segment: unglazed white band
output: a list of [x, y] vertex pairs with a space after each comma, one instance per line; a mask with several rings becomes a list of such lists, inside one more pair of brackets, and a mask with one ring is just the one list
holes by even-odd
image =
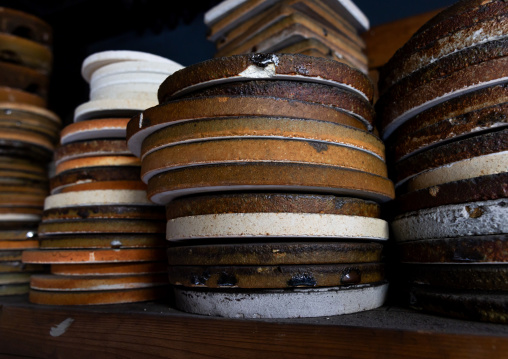
[[377, 240], [388, 240], [388, 223], [382, 219], [366, 217], [330, 214], [300, 213], [226, 213], [181, 217], [172, 219], [167, 222], [166, 236], [168, 240], [174, 241], [199, 238], [242, 237], [323, 237], [346, 238]]
[[507, 199], [503, 199], [481, 202], [476, 202], [454, 205], [448, 205], [407, 213], [403, 215], [397, 216], [391, 224], [393, 236], [397, 241], [407, 241], [429, 239], [434, 239], [467, 236], [501, 234], [508, 233], [508, 212]]
[[[408, 180], [408, 191], [414, 191], [451, 182], [483, 176], [502, 173], [508, 171], [508, 151], [501, 152], [475, 157], [455, 162], [433, 169], [421, 173]], [[403, 183], [399, 182], [397, 186]]]
[[44, 205], [44, 210], [55, 208], [96, 205], [150, 205], [155, 205], [147, 197], [146, 191], [142, 190], [89, 190], [87, 191], [79, 191], [55, 194], [46, 197]]
[[235, 292], [234, 290], [206, 291], [174, 286], [176, 308], [183, 311], [203, 315], [233, 318], [287, 318], [333, 316], [358, 312], [374, 309], [382, 306], [385, 302], [388, 289], [388, 283], [383, 283], [378, 285], [360, 285], [337, 287], [302, 289], [298, 288], [287, 290], [273, 290], [241, 291]]

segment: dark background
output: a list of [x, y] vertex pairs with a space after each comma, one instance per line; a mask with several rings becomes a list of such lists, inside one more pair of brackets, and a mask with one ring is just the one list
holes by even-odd
[[[13, 8], [38, 16], [50, 24], [53, 29], [53, 68], [48, 108], [61, 117], [65, 125], [72, 122], [74, 108], [81, 104], [88, 101], [89, 87], [80, 74], [82, 61], [92, 53], [109, 50], [131, 50], [147, 52], [163, 56], [186, 66], [214, 57], [215, 45], [206, 39], [207, 28], [203, 21], [204, 13], [222, 0], [59, 0], [12, 0], [0, 2], [0, 6]], [[397, 0], [355, 0], [355, 4], [361, 9], [370, 21], [371, 27], [399, 19], [448, 6], [456, 2], [452, 0], [421, 0], [417, 1]]]

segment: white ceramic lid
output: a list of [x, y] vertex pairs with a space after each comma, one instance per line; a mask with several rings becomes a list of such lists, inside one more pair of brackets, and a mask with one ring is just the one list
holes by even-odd
[[81, 69], [82, 77], [88, 82], [90, 82], [93, 73], [100, 68], [104, 66], [118, 62], [129, 61], [144, 61], [157, 62], [174, 63], [174, 61], [161, 56], [145, 52], [128, 50], [111, 50], [107, 51], [99, 52], [90, 55], [83, 61]]

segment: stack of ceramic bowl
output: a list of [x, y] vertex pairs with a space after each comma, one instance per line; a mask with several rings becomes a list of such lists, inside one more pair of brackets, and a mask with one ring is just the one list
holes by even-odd
[[255, 2], [242, 0], [225, 0], [208, 11], [203, 18], [205, 23], [209, 28], [210, 32], [208, 39], [216, 44], [216, 57], [220, 57], [257, 52], [299, 53], [319, 57], [324, 57], [346, 63], [357, 68], [366, 73], [368, 68], [364, 42], [359, 34], [369, 29], [369, 21], [356, 5], [351, 0], [315, 0], [311, 1], [295, 0], [264, 0]]
[[446, 315], [479, 320], [507, 322], [506, 309], [508, 302], [508, 237], [507, 177], [508, 165], [508, 104], [508, 2], [495, 0], [488, 1], [468, 0], [461, 1], [442, 12], [425, 24], [392, 58], [383, 69], [380, 80], [380, 98], [376, 105], [380, 116], [382, 135], [387, 144], [387, 155], [397, 193], [392, 227], [405, 284], [410, 288], [411, 306]]
[[37, 227], [41, 217], [44, 199], [48, 194], [48, 165], [58, 142], [61, 123], [57, 115], [46, 109], [49, 79], [52, 63], [52, 31], [49, 25], [35, 16], [12, 9], [0, 8], [0, 205], [0, 295], [22, 294], [28, 292], [30, 273], [44, 271], [44, 266], [22, 264], [21, 259], [23, 250], [38, 247], [37, 234]]
[[42, 304], [79, 305], [130, 302], [151, 300], [163, 297], [168, 290], [164, 208], [147, 200], [146, 185], [140, 181], [140, 161], [128, 149], [126, 143], [126, 128], [129, 118], [122, 117], [132, 113], [139, 113], [143, 106], [153, 105], [157, 101], [158, 75], [161, 82], [174, 71], [175, 63], [153, 55], [126, 51], [111, 51], [92, 55], [83, 62], [82, 72], [85, 79], [90, 81], [92, 98], [87, 107], [81, 106], [76, 109], [74, 122], [61, 131], [60, 144], [54, 155], [55, 173], [50, 182], [51, 195], [45, 199], [43, 217], [37, 231], [42, 242], [39, 249], [23, 253], [23, 262], [28, 263], [42, 263], [51, 265], [51, 274], [32, 276], [30, 298], [32, 302]]
[[131, 117], [143, 110], [157, 103], [157, 90], [162, 81], [169, 75], [183, 66], [169, 59], [156, 55], [144, 52], [125, 50], [113, 50], [95, 53], [87, 57], [83, 62], [81, 71], [83, 78], [90, 84], [90, 101], [80, 105], [75, 109], [74, 122], [95, 118], [102, 118], [110, 116], [117, 117]]
[[387, 178], [383, 143], [371, 132], [374, 118], [371, 82], [363, 73], [345, 64], [326, 59], [297, 54], [250, 54], [213, 59], [190, 66], [169, 76], [159, 87], [159, 104], [132, 118], [127, 127], [127, 145], [142, 161], [141, 179], [148, 185], [148, 197], [154, 202], [166, 206], [169, 274], [178, 309], [199, 314], [232, 317], [308, 317], [349, 313], [380, 307], [384, 302], [387, 288], [381, 252], [388, 235], [388, 223], [380, 218], [380, 204], [393, 198], [393, 183]]

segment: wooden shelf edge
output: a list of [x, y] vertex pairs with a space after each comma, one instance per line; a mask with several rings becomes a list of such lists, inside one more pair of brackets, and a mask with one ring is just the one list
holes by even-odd
[[[397, 308], [387, 308], [345, 316], [326, 318], [306, 318], [291, 320], [255, 320], [215, 318], [193, 315], [174, 310], [162, 303], [139, 303], [113, 306], [77, 307], [37, 306], [29, 303], [22, 297], [19, 301], [0, 299], [0, 357], [51, 358], [261, 358], [466, 358], [500, 358], [508, 352], [508, 332], [506, 326], [483, 323], [475, 323], [431, 316]], [[454, 328], [462, 324], [466, 326], [462, 333]], [[430, 329], [433, 325], [442, 329]]]

